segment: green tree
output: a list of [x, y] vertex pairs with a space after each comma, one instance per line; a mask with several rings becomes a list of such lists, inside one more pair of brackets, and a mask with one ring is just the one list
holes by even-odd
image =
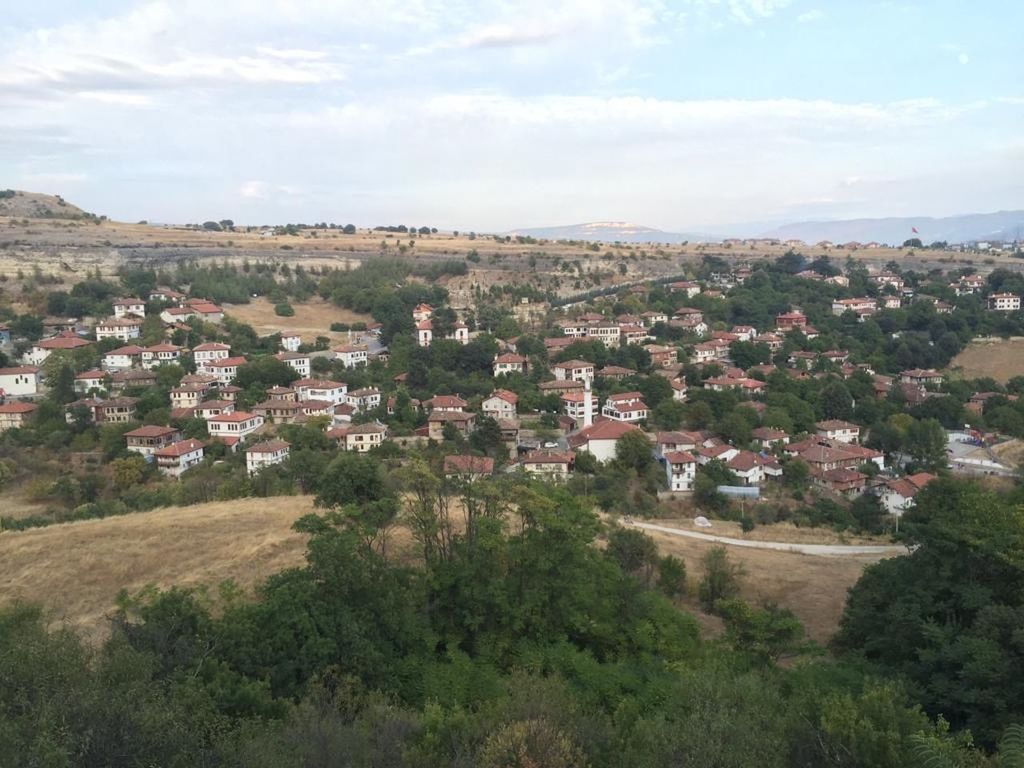
[[720, 546], [711, 549], [702, 558], [703, 575], [698, 587], [698, 595], [702, 608], [709, 613], [717, 613], [719, 602], [737, 597], [740, 590], [740, 579], [744, 572], [742, 566], [731, 561], [725, 548]]
[[909, 426], [904, 439], [904, 450], [919, 466], [928, 471], [936, 471], [945, 467], [947, 462], [946, 453], [947, 440], [945, 431], [937, 420], [933, 419], [914, 420]]

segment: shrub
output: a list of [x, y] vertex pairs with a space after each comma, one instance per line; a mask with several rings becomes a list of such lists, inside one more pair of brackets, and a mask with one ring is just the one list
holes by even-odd
[[279, 303], [274, 306], [275, 315], [283, 317], [291, 317], [295, 315], [295, 309], [288, 303]]

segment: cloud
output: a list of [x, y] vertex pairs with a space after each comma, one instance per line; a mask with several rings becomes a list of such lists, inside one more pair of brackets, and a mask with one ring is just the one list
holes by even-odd
[[808, 23], [818, 21], [824, 19], [826, 14], [821, 9], [813, 9], [800, 14], [796, 17], [797, 23]]
[[249, 199], [265, 199], [269, 197], [270, 191], [270, 185], [268, 182], [259, 180], [251, 180], [243, 183], [239, 189], [238, 192], [241, 197]]
[[970, 60], [968, 54], [962, 52], [958, 54], [957, 59], [961, 65], [967, 65]]

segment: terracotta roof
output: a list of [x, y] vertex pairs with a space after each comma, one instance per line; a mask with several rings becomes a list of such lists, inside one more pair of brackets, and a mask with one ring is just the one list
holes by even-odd
[[18, 366], [14, 367], [0, 368], [0, 376], [28, 374], [35, 374], [39, 373], [40, 369], [34, 366]]
[[539, 450], [529, 452], [521, 459], [521, 463], [541, 464], [545, 463], [556, 464], [568, 464], [572, 463], [575, 457], [575, 453], [571, 451], [565, 452], [558, 452], [540, 451]]
[[506, 389], [497, 389], [491, 393], [490, 397], [496, 397], [509, 403], [515, 405], [518, 401], [518, 395]]
[[34, 343], [35, 347], [43, 349], [57, 350], [72, 349], [79, 348], [93, 343], [88, 340], [76, 337], [59, 336], [47, 339], [40, 340]]
[[0, 414], [24, 414], [33, 412], [38, 407], [32, 403], [12, 402], [13, 403], [0, 404]]
[[290, 448], [290, 444], [284, 440], [276, 439], [271, 439], [252, 445], [246, 449], [246, 453], [273, 453]]
[[691, 453], [684, 451], [676, 451], [665, 454], [664, 455], [665, 460], [670, 464], [683, 464], [696, 463], [696, 459]]
[[176, 433], [180, 430], [171, 427], [156, 425], [146, 425], [124, 433], [125, 437], [151, 438], [167, 436], [167, 435]]
[[858, 425], [843, 420], [835, 419], [830, 420], [825, 420], [817, 422], [816, 425], [817, 429], [826, 431], [847, 430], [861, 430]]
[[154, 452], [155, 456], [161, 457], [176, 458], [188, 453], [204, 449], [203, 443], [195, 439], [188, 439], [173, 443]]
[[465, 474], [493, 474], [494, 462], [492, 458], [467, 455], [449, 455], [444, 457], [443, 469], [446, 474], [454, 473]]
[[641, 431], [634, 425], [619, 421], [609, 419], [597, 421], [592, 425], [583, 429], [568, 438], [571, 446], [577, 447], [593, 440], [617, 440], [627, 433], [634, 431]]
[[236, 422], [243, 422], [256, 417], [256, 415], [248, 412], [241, 411], [230, 413], [217, 415], [210, 419], [211, 422], [221, 423]]
[[230, 351], [230, 347], [229, 345], [213, 342], [207, 342], [194, 347], [193, 352], [217, 351]]

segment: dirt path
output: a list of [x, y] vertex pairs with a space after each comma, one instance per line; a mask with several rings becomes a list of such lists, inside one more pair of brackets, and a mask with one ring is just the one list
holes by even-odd
[[734, 546], [790, 552], [800, 554], [830, 557], [903, 554], [908, 550], [905, 546], [867, 545], [834, 545], [745, 540], [690, 531], [649, 523], [635, 521], [625, 522], [624, 524], [643, 529], [677, 536], [681, 536]]

